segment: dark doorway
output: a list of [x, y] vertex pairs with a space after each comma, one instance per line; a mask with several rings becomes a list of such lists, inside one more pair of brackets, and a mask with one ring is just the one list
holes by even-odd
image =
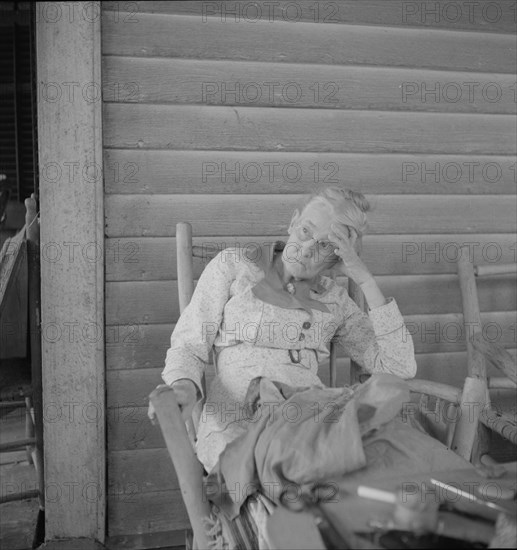
[[0, 2], [0, 179], [2, 226], [2, 231], [9, 233], [22, 227], [24, 222], [23, 216], [25, 211], [23, 201], [33, 193], [38, 194], [36, 101], [37, 97], [35, 45], [34, 4], [27, 2]]

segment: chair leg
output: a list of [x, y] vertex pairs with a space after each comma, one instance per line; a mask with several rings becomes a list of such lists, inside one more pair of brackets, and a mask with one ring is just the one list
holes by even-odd
[[185, 531], [185, 550], [194, 550], [195, 546], [194, 545], [194, 539], [192, 530], [188, 529], [186, 530]]
[[450, 413], [451, 409], [455, 409], [456, 405], [452, 403], [444, 403], [444, 408], [443, 413], [448, 421], [446, 439], [445, 443], [447, 447], [451, 448], [457, 422], [458, 412], [456, 409], [454, 415], [450, 420]]
[[482, 457], [487, 456], [490, 450], [491, 436], [491, 431], [485, 426], [481, 423], [479, 423], [478, 428], [477, 435], [472, 452], [471, 461], [475, 466], [482, 465]]
[[471, 461], [473, 447], [477, 436], [479, 424], [479, 418], [482, 407], [486, 406], [487, 392], [485, 380], [471, 376], [467, 376], [464, 383], [460, 405], [458, 411], [458, 421], [456, 427], [452, 444], [452, 450], [467, 460]]

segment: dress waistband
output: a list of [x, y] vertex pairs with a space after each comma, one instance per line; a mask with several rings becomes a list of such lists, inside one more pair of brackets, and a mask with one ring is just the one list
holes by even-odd
[[265, 348], [244, 342], [233, 346], [221, 347], [216, 347], [216, 364], [217, 372], [220, 373], [228, 368], [234, 370], [236, 363], [241, 368], [250, 368], [260, 370], [264, 375], [268, 376], [271, 369], [276, 370], [280, 365], [294, 367], [304, 370], [308, 370], [316, 374], [318, 369], [317, 353], [311, 349], [293, 350], [278, 348]]

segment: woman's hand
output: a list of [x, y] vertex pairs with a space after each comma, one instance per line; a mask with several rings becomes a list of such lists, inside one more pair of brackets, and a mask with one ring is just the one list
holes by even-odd
[[[189, 379], [179, 379], [170, 386], [174, 392], [183, 417], [185, 421], [191, 418], [193, 408], [197, 400], [197, 389], [195, 384]], [[156, 425], [157, 422], [155, 409], [151, 402], [149, 403], [148, 416], [152, 424]]]
[[372, 279], [372, 275], [357, 254], [354, 248], [358, 235], [354, 228], [343, 226], [336, 224], [332, 224], [329, 236], [330, 241], [338, 245], [334, 252], [341, 260], [337, 265], [342, 274], [353, 280], [356, 284], [360, 285]]
[[329, 239], [339, 246], [335, 249], [335, 254], [341, 258], [338, 266], [342, 274], [353, 280], [361, 289], [371, 310], [386, 304], [386, 300], [373, 277], [366, 266], [358, 256], [354, 248], [358, 235], [354, 228], [332, 224]]

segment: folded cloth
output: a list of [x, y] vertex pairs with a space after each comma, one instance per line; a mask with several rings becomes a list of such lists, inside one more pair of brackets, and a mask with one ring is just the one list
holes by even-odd
[[239, 514], [240, 507], [248, 496], [261, 489], [271, 501], [277, 501], [282, 491], [295, 485], [298, 491], [306, 491], [323, 479], [340, 477], [367, 465], [361, 439], [394, 418], [409, 399], [409, 388], [402, 379], [390, 374], [375, 374], [364, 384], [356, 388], [295, 388], [260, 377], [251, 381], [246, 398], [246, 416], [239, 421], [242, 434], [229, 444], [220, 456], [219, 461], [206, 480], [207, 497], [232, 519]]

